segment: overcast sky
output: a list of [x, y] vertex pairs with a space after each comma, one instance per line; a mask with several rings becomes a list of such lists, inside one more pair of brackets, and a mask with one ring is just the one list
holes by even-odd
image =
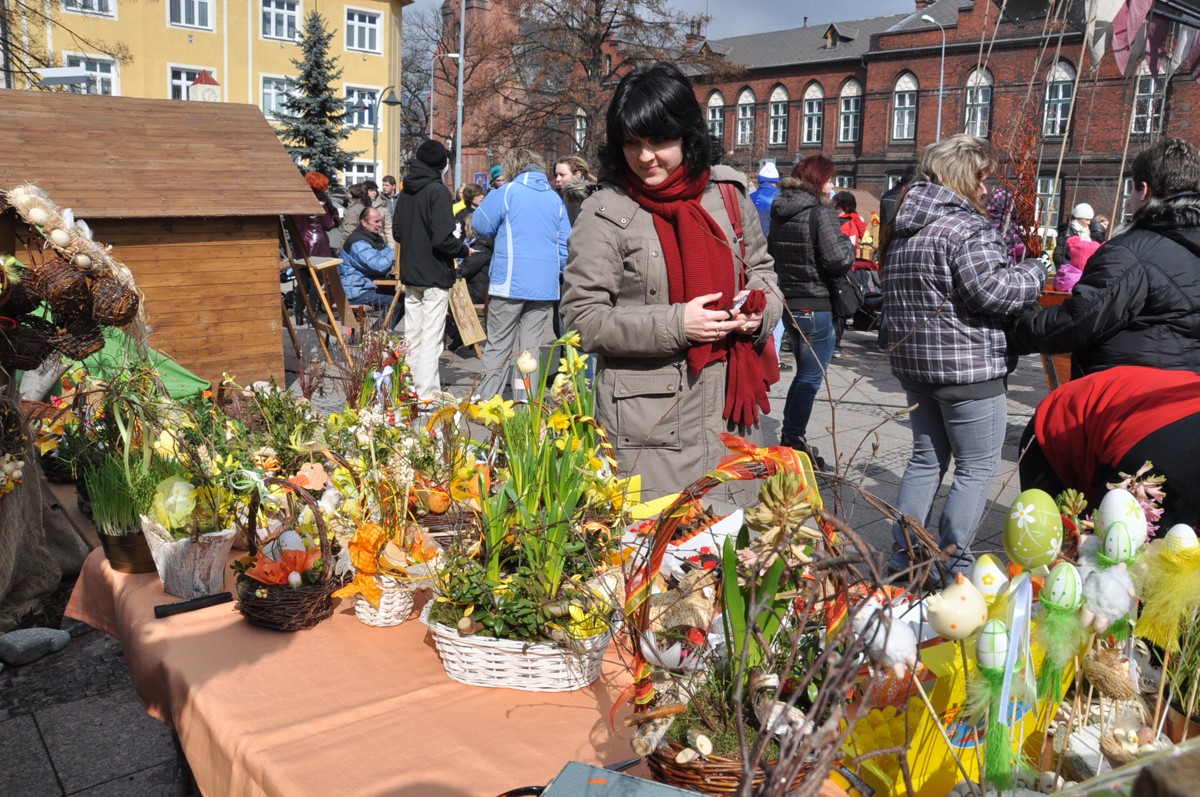
[[[915, 0], [800, 0], [673, 0], [674, 8], [690, 13], [706, 13], [713, 18], [705, 34], [714, 39], [802, 26], [804, 17], [808, 16], [810, 25], [883, 16], [914, 11]], [[417, 0], [405, 11], [440, 6], [443, 0]]]

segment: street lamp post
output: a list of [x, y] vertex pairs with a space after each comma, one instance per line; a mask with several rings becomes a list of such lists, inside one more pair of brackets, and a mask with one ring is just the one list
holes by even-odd
[[459, 29], [459, 39], [457, 81], [457, 102], [455, 148], [455, 170], [453, 188], [456, 192], [458, 186], [462, 185], [462, 149], [463, 127], [463, 102], [464, 80], [465, 28], [466, 0], [460, 0]]
[[434, 121], [433, 117], [436, 106], [433, 101], [434, 91], [435, 73], [436, 59], [445, 57], [461, 61], [460, 53], [456, 52], [449, 53], [434, 53], [431, 68], [430, 101], [429, 132], [428, 138], [432, 139], [434, 136]]
[[937, 126], [936, 141], [940, 141], [942, 126], [942, 108], [944, 89], [944, 76], [946, 41], [946, 33], [942, 24], [928, 14], [924, 14], [919, 19], [936, 25], [939, 29], [941, 33], [941, 48], [939, 78], [939, 91], [937, 107]]
[[372, 117], [373, 127], [373, 172], [377, 186], [380, 180], [377, 154], [379, 130], [379, 113], [381, 104], [390, 107], [399, 106], [401, 102], [394, 92], [394, 85], [388, 85], [376, 98], [374, 105]]

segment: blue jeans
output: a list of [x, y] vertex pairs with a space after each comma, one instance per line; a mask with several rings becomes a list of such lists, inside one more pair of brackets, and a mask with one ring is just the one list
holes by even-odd
[[835, 342], [835, 336], [832, 313], [827, 311], [799, 312], [785, 311], [784, 315], [797, 363], [796, 373], [789, 388], [786, 400], [780, 441], [787, 446], [805, 439], [815, 397], [824, 380], [825, 370], [832, 358]]
[[[896, 508], [929, 526], [935, 497], [952, 459], [955, 464], [955, 474], [939, 520], [940, 545], [944, 551], [953, 546], [956, 550], [949, 563], [951, 571], [968, 574], [975, 559], [969, 548], [985, 510], [990, 486], [999, 469], [1006, 426], [1006, 395], [961, 401], [941, 400], [929, 394], [910, 390], [905, 392], [907, 403], [918, 405], [912, 414], [913, 451], [902, 478]], [[905, 541], [898, 524], [893, 524], [893, 551], [889, 567], [895, 571], [910, 567]]]

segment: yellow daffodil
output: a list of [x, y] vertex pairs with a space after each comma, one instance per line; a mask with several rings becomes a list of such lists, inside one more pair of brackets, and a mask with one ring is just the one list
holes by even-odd
[[514, 404], [512, 400], [504, 400], [499, 394], [484, 402], [471, 405], [470, 412], [475, 419], [486, 425], [499, 425], [502, 421], [510, 419], [515, 416]]
[[554, 412], [547, 419], [547, 426], [556, 432], [564, 432], [571, 428], [571, 417], [561, 412]]
[[581, 346], [581, 338], [578, 330], [570, 330], [561, 337], [556, 343], [556, 345], [562, 345], [577, 349]]

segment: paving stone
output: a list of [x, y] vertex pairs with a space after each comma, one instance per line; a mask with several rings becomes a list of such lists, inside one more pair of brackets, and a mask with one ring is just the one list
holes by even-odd
[[70, 793], [71, 797], [182, 797], [188, 794], [188, 789], [183, 783], [178, 765], [172, 762], [162, 764], [137, 772], [126, 775], [96, 786]]
[[0, 636], [0, 660], [10, 665], [17, 666], [31, 663], [45, 656], [63, 649], [71, 639], [69, 632], [48, 628], [29, 628], [15, 630]]
[[7, 797], [49, 797], [63, 794], [33, 717], [25, 716], [0, 722], [0, 795]]
[[68, 794], [164, 763], [173, 763], [176, 757], [170, 730], [146, 714], [130, 688], [45, 709], [35, 715], [55, 769]]
[[119, 644], [115, 638], [89, 628], [88, 632], [76, 638], [61, 652], [28, 665], [0, 672], [0, 721], [13, 717], [32, 713], [52, 706], [73, 702], [85, 697], [100, 695], [118, 689], [127, 689], [133, 684]]

